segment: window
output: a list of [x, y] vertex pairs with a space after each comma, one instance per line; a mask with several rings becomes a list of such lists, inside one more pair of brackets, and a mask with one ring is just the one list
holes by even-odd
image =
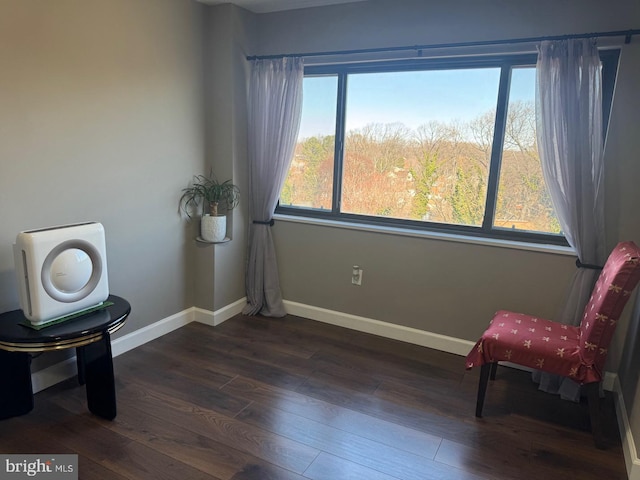
[[[535, 111], [535, 55], [502, 56], [314, 67], [305, 69], [303, 110], [299, 137], [277, 212], [339, 220], [551, 243], [566, 244], [546, 189], [537, 149]], [[617, 60], [617, 52], [603, 52], [604, 113], [607, 121]]]

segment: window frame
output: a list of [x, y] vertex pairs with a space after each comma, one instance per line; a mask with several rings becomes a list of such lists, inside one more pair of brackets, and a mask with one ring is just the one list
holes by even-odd
[[[569, 246], [563, 234], [552, 234], [494, 227], [495, 215], [504, 142], [505, 128], [508, 111], [511, 74], [513, 67], [528, 67], [536, 65], [537, 57], [535, 53], [475, 56], [465, 56], [450, 58], [438, 58], [306, 66], [304, 76], [337, 76], [336, 116], [333, 175], [332, 206], [331, 211], [303, 207], [278, 205], [275, 213], [285, 215], [375, 226], [394, 227], [420, 231], [429, 231], [474, 237], [480, 237], [522, 242]], [[344, 159], [345, 126], [348, 76], [355, 73], [372, 73], [469, 69], [472, 68], [500, 68], [500, 72], [491, 156], [488, 174], [484, 216], [481, 226], [463, 225], [375, 216], [341, 212], [342, 178]], [[606, 138], [620, 53], [620, 48], [599, 51], [602, 64], [602, 95], [603, 129]]]

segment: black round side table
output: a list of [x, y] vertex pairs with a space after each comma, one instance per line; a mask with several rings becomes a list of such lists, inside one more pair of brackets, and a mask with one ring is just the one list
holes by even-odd
[[122, 327], [131, 311], [130, 303], [120, 297], [110, 295], [107, 301], [112, 305], [36, 331], [22, 324], [28, 322], [21, 309], [0, 314], [0, 382], [3, 386], [0, 390], [0, 419], [26, 414], [33, 409], [34, 405], [30, 366], [32, 353], [72, 348], [76, 348], [79, 382], [86, 385], [87, 401], [89, 410], [96, 415], [110, 420], [116, 417], [116, 399], [110, 335]]

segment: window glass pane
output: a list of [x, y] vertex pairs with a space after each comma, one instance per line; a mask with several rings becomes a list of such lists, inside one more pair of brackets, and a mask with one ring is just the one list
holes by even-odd
[[467, 69], [353, 74], [348, 79], [342, 201], [341, 212], [463, 225], [481, 226], [483, 219], [500, 71], [499, 67]]
[[511, 85], [508, 106], [497, 202], [494, 226], [498, 228], [556, 234], [560, 234], [560, 226], [554, 211], [544, 180], [537, 147], [535, 109], [535, 67], [521, 67], [512, 69]]
[[303, 83], [303, 102], [301, 124], [297, 143], [287, 178], [280, 197], [280, 205], [325, 210], [332, 210], [332, 200], [336, 115], [338, 76], [324, 76], [322, 77], [305, 77]]

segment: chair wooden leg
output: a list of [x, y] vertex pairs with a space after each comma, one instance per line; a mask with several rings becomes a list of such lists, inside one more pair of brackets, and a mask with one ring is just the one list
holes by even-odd
[[491, 381], [495, 380], [498, 363], [496, 362], [495, 362], [491, 364], [490, 379]]
[[590, 383], [585, 385], [587, 396], [593, 437], [596, 448], [601, 449], [605, 448], [604, 443], [600, 405], [600, 384], [596, 382], [594, 383]]
[[485, 364], [481, 366], [479, 385], [478, 390], [476, 409], [476, 417], [481, 418], [482, 416], [482, 412], [488, 381], [490, 376], [491, 370], [495, 364]]

